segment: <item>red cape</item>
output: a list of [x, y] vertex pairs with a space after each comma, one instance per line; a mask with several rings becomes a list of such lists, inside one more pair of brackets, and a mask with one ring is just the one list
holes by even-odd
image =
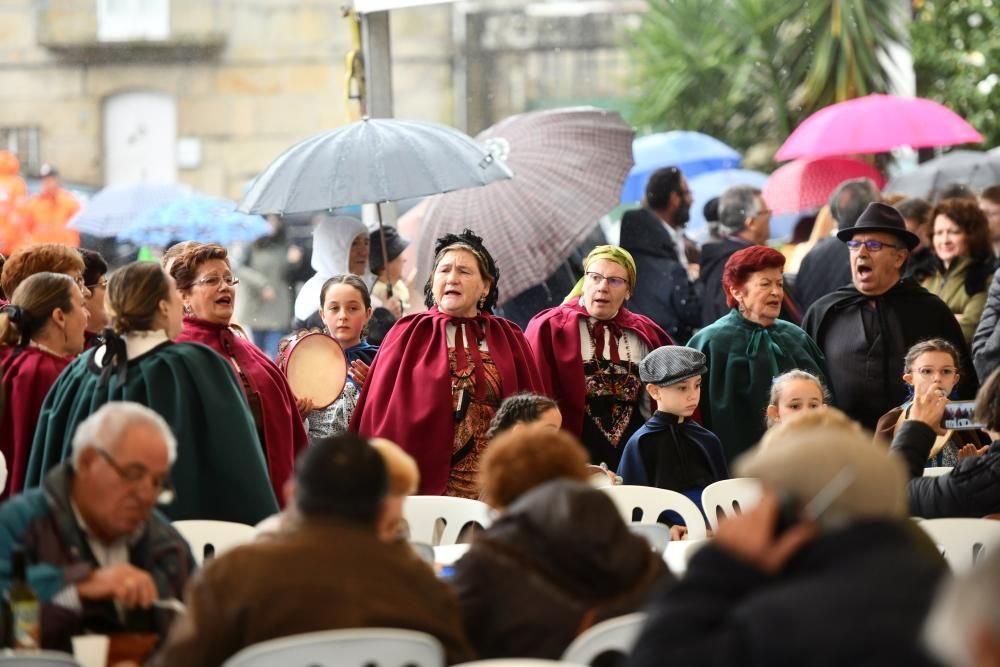
[[297, 409], [294, 396], [284, 375], [270, 358], [257, 347], [236, 334], [226, 326], [214, 324], [191, 317], [184, 317], [184, 329], [174, 342], [197, 342], [208, 346], [229, 362], [230, 356], [234, 357], [246, 376], [252, 390], [259, 394], [263, 417], [263, 443], [273, 490], [282, 505], [284, 498], [283, 485], [292, 476], [296, 454], [309, 445], [309, 439]]
[[0, 420], [0, 449], [6, 459], [9, 473], [7, 486], [0, 497], [4, 499], [22, 491], [31, 447], [42, 405], [47, 393], [62, 370], [68, 366], [72, 359], [59, 357], [34, 347], [25, 347], [15, 356], [16, 347], [0, 347], [0, 360], [6, 404]]
[[[563, 428], [577, 437], [581, 437], [583, 425], [585, 393], [579, 324], [579, 319], [588, 317], [587, 311], [577, 303], [565, 304], [542, 311], [529, 322], [525, 335], [531, 348], [547, 394], [556, 400], [562, 414]], [[669, 336], [653, 321], [645, 316], [630, 311], [623, 306], [613, 320], [621, 329], [633, 331], [645, 345], [648, 351], [673, 343]]]
[[[444, 494], [450, 474], [454, 425], [446, 325], [451, 318], [433, 307], [428, 311], [404, 317], [390, 329], [373, 362], [351, 421], [350, 429], [370, 437], [384, 437], [397, 443], [417, 461], [421, 477], [418, 493], [424, 495]], [[502, 382], [502, 398], [523, 391], [541, 392], [544, 386], [531, 362], [530, 350], [522, 332], [514, 323], [498, 317], [482, 314], [488, 350], [500, 374]]]

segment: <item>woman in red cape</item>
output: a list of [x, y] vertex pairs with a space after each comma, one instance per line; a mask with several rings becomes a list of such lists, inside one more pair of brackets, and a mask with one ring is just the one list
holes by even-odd
[[563, 428], [581, 438], [594, 464], [605, 463], [612, 470], [616, 469], [626, 442], [651, 414], [654, 408], [638, 375], [638, 364], [647, 353], [672, 341], [660, 327], [647, 317], [630, 311], [623, 306], [634, 290], [636, 279], [635, 263], [630, 254], [618, 246], [597, 246], [584, 260], [585, 275], [561, 305], [541, 312], [530, 321], [526, 335], [547, 393], [557, 401], [563, 417]]
[[478, 475], [479, 461], [488, 444], [488, 426], [501, 401], [509, 395], [524, 391], [538, 392], [543, 388], [523, 334], [514, 323], [491, 314], [497, 298], [498, 269], [479, 237], [467, 229], [460, 235], [447, 235], [437, 240], [434, 267], [425, 290], [429, 310], [402, 318], [390, 330], [372, 364], [350, 426], [365, 436], [388, 438], [396, 442], [416, 460], [420, 469], [420, 494], [449, 495], [479, 498]]
[[0, 440], [9, 475], [9, 483], [0, 497], [6, 498], [22, 490], [31, 447], [44, 398], [60, 373], [84, 347], [84, 335], [88, 319], [82, 292], [74, 279], [64, 274], [44, 272], [32, 275], [19, 284], [10, 302], [0, 310], [0, 366], [7, 403], [0, 414]]
[[[210, 244], [191, 244], [173, 257], [168, 270], [174, 278], [184, 306], [184, 326], [175, 342], [197, 342], [212, 348], [232, 365], [247, 398], [266, 457], [271, 484], [277, 499], [285, 499], [284, 484], [292, 475], [296, 455], [310, 443], [300, 414], [300, 405], [290, 388], [284, 375], [269, 357], [230, 327], [235, 305], [237, 278], [233, 275], [226, 250], [221, 245]], [[311, 406], [301, 406], [307, 411]]]

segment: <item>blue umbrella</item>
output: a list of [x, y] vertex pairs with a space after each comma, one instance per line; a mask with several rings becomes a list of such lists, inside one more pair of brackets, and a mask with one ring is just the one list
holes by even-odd
[[723, 169], [738, 168], [741, 163], [741, 156], [737, 151], [713, 137], [693, 131], [671, 131], [638, 138], [632, 143], [635, 163], [624, 184], [621, 197], [623, 203], [640, 201], [644, 195], [646, 184], [652, 172], [662, 167], [675, 166], [681, 169], [689, 180], [702, 173]]
[[119, 234], [119, 239], [138, 245], [149, 244], [163, 246], [175, 240], [191, 240], [203, 242], [214, 242], [224, 245], [237, 241], [252, 241], [272, 233], [271, 225], [261, 216], [237, 212], [235, 202], [221, 198], [204, 195], [197, 195], [188, 198], [176, 200], [146, 211], [140, 215]]
[[132, 183], [105, 187], [90, 199], [84, 207], [69, 221], [69, 227], [91, 235], [104, 238], [115, 237], [139, 215], [145, 211], [173, 200], [192, 196], [193, 190], [188, 186], [176, 184]]
[[690, 217], [686, 227], [692, 231], [703, 227], [706, 222], [703, 212], [704, 205], [711, 199], [720, 195], [731, 186], [746, 185], [762, 189], [769, 175], [757, 171], [740, 169], [724, 169], [716, 171], [707, 172], [689, 179], [689, 187], [692, 193], [693, 201], [690, 212]]

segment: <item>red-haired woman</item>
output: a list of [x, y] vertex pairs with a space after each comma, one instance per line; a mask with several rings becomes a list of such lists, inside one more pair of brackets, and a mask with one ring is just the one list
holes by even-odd
[[829, 386], [824, 356], [813, 340], [798, 326], [778, 319], [784, 296], [782, 272], [785, 260], [781, 253], [766, 246], [753, 246], [734, 253], [723, 268], [722, 283], [731, 312], [695, 334], [687, 345], [706, 354], [708, 370], [702, 389], [700, 407], [704, 426], [719, 437], [729, 460], [756, 444], [766, 429], [765, 416], [772, 379], [796, 367], [817, 375]]

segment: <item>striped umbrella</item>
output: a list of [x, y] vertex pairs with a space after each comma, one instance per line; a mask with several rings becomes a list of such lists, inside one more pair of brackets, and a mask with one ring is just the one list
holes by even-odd
[[423, 285], [432, 267], [434, 240], [447, 233], [459, 233], [467, 227], [479, 234], [496, 261], [501, 277], [498, 286], [500, 304], [548, 278], [597, 225], [600, 217], [616, 205], [624, 181], [632, 164], [633, 129], [616, 113], [588, 107], [527, 112], [506, 119], [479, 134], [475, 140], [506, 162], [516, 176], [511, 180], [494, 182], [484, 187], [433, 196], [423, 218], [418, 249], [417, 285]]

